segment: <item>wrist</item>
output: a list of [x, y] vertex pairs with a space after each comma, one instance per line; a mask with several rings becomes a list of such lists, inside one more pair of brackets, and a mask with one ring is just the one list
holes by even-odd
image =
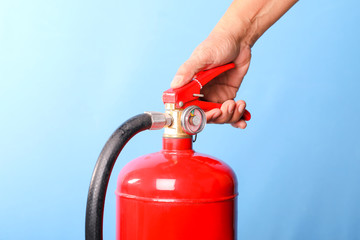
[[255, 38], [251, 37], [255, 34], [254, 22], [250, 20], [249, 16], [242, 15], [238, 5], [238, 1], [235, 0], [231, 5], [227, 11], [217, 24], [211, 33], [209, 37], [216, 36], [222, 36], [228, 39], [232, 39], [234, 41], [240, 46], [246, 45], [251, 47], [255, 41], [250, 40]]
[[224, 15], [220, 20], [214, 29], [214, 32], [219, 32], [235, 39], [239, 44], [252, 47], [260, 36], [298, 1], [296, 0], [234, 0]]

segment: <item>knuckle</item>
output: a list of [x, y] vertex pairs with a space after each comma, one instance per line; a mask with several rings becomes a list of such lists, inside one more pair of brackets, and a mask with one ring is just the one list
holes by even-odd
[[210, 64], [213, 62], [214, 56], [214, 49], [206, 46], [199, 46], [196, 50], [192, 55], [192, 57], [198, 61], [202, 62], [206, 64]]
[[244, 105], [246, 108], [246, 102], [244, 100], [240, 100], [236, 103], [240, 106], [240, 105]]

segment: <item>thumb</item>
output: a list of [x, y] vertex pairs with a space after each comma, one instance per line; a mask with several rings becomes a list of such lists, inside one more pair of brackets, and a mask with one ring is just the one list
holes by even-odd
[[194, 75], [208, 66], [208, 61], [207, 61], [198, 55], [192, 55], [185, 63], [181, 65], [176, 74], [171, 84], [171, 88], [178, 88], [186, 84], [191, 81]]

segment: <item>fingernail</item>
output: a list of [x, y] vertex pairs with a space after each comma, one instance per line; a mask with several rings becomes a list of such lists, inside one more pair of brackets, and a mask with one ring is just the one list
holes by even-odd
[[212, 117], [212, 119], [214, 119], [218, 118], [221, 114], [221, 112], [216, 112]]
[[232, 104], [230, 104], [228, 108], [228, 111], [231, 115], [233, 113], [234, 109], [234, 105]]
[[245, 106], [244, 104], [240, 104], [238, 108], [238, 111], [241, 112], [242, 112]]
[[180, 85], [183, 80], [183, 76], [179, 75], [176, 75], [173, 79], [173, 81], [171, 83], [171, 88], [176, 88], [180, 86]]

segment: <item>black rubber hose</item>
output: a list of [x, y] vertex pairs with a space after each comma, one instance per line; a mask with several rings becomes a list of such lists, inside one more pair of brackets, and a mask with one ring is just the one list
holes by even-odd
[[89, 189], [87, 202], [85, 230], [86, 240], [103, 240], [103, 216], [106, 193], [108, 184], [112, 170], [118, 156], [126, 144], [133, 136], [142, 131], [149, 129], [152, 124], [151, 115], [143, 113], [128, 120], [119, 127], [112, 135], [106, 143], [101, 152], [94, 169]]

